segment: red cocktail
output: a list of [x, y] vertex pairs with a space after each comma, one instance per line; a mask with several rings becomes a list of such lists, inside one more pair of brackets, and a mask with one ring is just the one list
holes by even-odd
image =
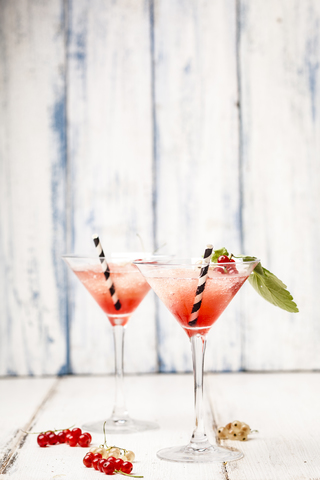
[[138, 270], [137, 267], [129, 262], [115, 263], [113, 259], [108, 261], [109, 270], [116, 291], [121, 303], [120, 311], [116, 309], [108, 288], [106, 286], [106, 280], [104, 275], [101, 270], [101, 264], [95, 265], [89, 267], [81, 266], [73, 268], [75, 274], [107, 315], [112, 326], [119, 325], [125, 326], [128, 322], [129, 318], [141, 302], [150, 289], [150, 287]]
[[231, 451], [219, 446], [210, 444], [205, 433], [203, 409], [203, 368], [207, 334], [213, 324], [225, 309], [259, 262], [258, 259], [248, 262], [241, 261], [215, 264], [210, 262], [210, 252], [205, 263], [201, 260], [179, 260], [175, 259], [171, 262], [161, 263], [154, 265], [147, 262], [135, 262], [154, 291], [178, 321], [190, 338], [193, 358], [195, 402], [195, 427], [189, 444], [185, 446], [171, 447], [160, 450], [157, 454], [162, 459], [181, 462], [227, 462], [241, 458], [243, 453]]
[[199, 272], [199, 267], [195, 267], [190, 275], [190, 269], [180, 268], [175, 268], [157, 269], [159, 277], [148, 276], [147, 279], [152, 288], [185, 330], [189, 337], [198, 334], [204, 335], [208, 333], [211, 327], [225, 309], [246, 280], [248, 276], [247, 272], [243, 272], [236, 275], [223, 275], [213, 265], [209, 270], [198, 318], [195, 326], [190, 326], [189, 322], [197, 287]]
[[[123, 382], [123, 348], [125, 327], [131, 315], [139, 305], [150, 289], [150, 287], [132, 261], [135, 258], [142, 258], [142, 254], [128, 254], [123, 258], [114, 257], [106, 258], [102, 257], [64, 256], [62, 257], [106, 314], [112, 326], [114, 338], [115, 352], [115, 377], [116, 381], [115, 402], [111, 418], [84, 425], [84, 429], [101, 433], [105, 421], [105, 431], [110, 433], [127, 433], [159, 428], [156, 423], [132, 419], [126, 409]], [[118, 304], [114, 303], [113, 291], [117, 293]], [[103, 271], [101, 263], [105, 259], [106, 271]], [[108, 283], [106, 277], [110, 277], [112, 288], [108, 287]]]

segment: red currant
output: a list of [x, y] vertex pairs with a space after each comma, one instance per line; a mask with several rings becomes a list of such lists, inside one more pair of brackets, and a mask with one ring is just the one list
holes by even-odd
[[223, 255], [219, 257], [217, 261], [219, 263], [229, 263], [230, 260], [228, 256], [224, 255]]
[[69, 444], [69, 439], [72, 435], [71, 432], [69, 433], [67, 433], [65, 437], [65, 443]]
[[121, 472], [128, 474], [130, 474], [133, 468], [133, 464], [130, 462], [124, 462], [121, 467], [121, 469], [120, 467]]
[[66, 442], [66, 434], [62, 431], [61, 431], [57, 434], [58, 442], [59, 443], [61, 444]]
[[226, 273], [223, 267], [216, 267], [215, 270], [215, 272], [217, 272], [221, 274], [225, 274]]
[[102, 468], [104, 463], [106, 462], [106, 459], [102, 458], [100, 460], [99, 458], [98, 465], [98, 470], [102, 472], [103, 472]]
[[57, 435], [53, 432], [52, 432], [48, 435], [47, 439], [48, 437], [48, 442], [50, 445], [54, 445], [58, 443], [58, 439]]
[[101, 471], [107, 475], [112, 475], [114, 473], [115, 469], [115, 468], [113, 463], [108, 461], [104, 461]]
[[107, 458], [107, 461], [111, 463], [114, 463], [116, 460], [116, 458], [112, 456], [111, 456]]
[[39, 434], [37, 437], [37, 442], [40, 447], [46, 447], [48, 443], [48, 441], [46, 435], [43, 434]]
[[83, 459], [83, 463], [87, 468], [91, 468], [92, 467], [93, 459], [93, 455], [87, 454]]
[[89, 437], [90, 441], [91, 444], [92, 441], [92, 437], [90, 433], [88, 432], [83, 432], [83, 434], [87, 435]]
[[114, 461], [115, 469], [120, 470], [124, 462], [121, 458], [118, 458]]
[[102, 458], [102, 454], [100, 453], [94, 453], [93, 456], [93, 458], [96, 458], [101, 459]]
[[227, 271], [229, 272], [227, 273], [233, 274], [237, 274], [239, 273], [235, 265], [234, 264], [235, 262], [232, 258], [230, 261], [231, 265], [226, 266]]
[[77, 437], [78, 439], [79, 437], [82, 433], [82, 430], [81, 429], [76, 427], [77, 428], [73, 428], [71, 431], [71, 433], [72, 435]]
[[78, 439], [78, 442], [81, 447], [87, 447], [89, 446], [91, 441], [89, 436], [85, 433], [86, 434], [81, 434]]
[[68, 442], [70, 446], [71, 447], [75, 447], [78, 443], [78, 436], [76, 435], [70, 434], [68, 437]]
[[64, 429], [62, 432], [66, 435], [70, 433], [71, 433], [70, 430], [71, 429]]
[[92, 465], [95, 470], [98, 470], [98, 463], [100, 460], [100, 458], [94, 458], [92, 462]]

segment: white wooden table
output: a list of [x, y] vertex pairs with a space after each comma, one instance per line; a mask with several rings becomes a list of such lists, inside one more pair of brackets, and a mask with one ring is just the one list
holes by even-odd
[[[157, 421], [160, 426], [159, 430], [128, 435], [108, 436], [109, 443], [133, 450], [136, 454], [134, 472], [146, 479], [169, 480], [189, 479], [246, 480], [320, 480], [320, 373], [269, 374], [206, 374], [205, 387], [207, 399], [207, 429], [210, 440], [214, 443], [216, 426], [236, 419], [244, 421], [260, 432], [250, 436], [247, 442], [222, 441], [223, 445], [241, 450], [245, 457], [239, 461], [226, 464], [181, 464], [159, 460], [155, 452], [163, 447], [188, 443], [193, 427], [193, 381], [191, 375], [151, 375], [126, 377], [127, 404], [132, 417]], [[19, 429], [37, 431], [67, 427], [73, 424], [81, 425], [83, 421], [99, 419], [110, 414], [113, 402], [113, 378], [109, 376], [82, 377], [81, 376], [53, 378], [4, 378], [0, 380], [0, 478], [4, 480], [83, 479], [93, 479], [104, 478], [101, 473], [83, 466], [82, 459], [87, 449], [58, 445], [41, 449], [36, 442], [36, 435], [26, 435]], [[93, 434], [93, 443], [102, 443], [102, 435]]]

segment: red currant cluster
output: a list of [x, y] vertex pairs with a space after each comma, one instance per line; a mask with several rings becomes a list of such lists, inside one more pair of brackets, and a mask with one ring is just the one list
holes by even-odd
[[[79, 444], [82, 447], [88, 447], [92, 440], [90, 433], [86, 432], [83, 433], [80, 428], [73, 428], [72, 430], [68, 429], [62, 430], [49, 431], [41, 433], [37, 436], [37, 442], [40, 447], [45, 447], [51, 445], [66, 443], [73, 447]], [[54, 433], [58, 431], [60, 433]]]
[[[107, 475], [111, 475], [115, 473], [119, 473], [129, 475], [133, 468], [133, 464], [120, 458], [116, 458], [112, 456], [108, 457], [107, 459], [103, 458], [101, 453], [88, 452], [83, 459], [83, 464], [88, 468], [92, 467], [96, 470], [106, 474]], [[141, 476], [135, 476], [135, 478], [142, 478]]]
[[223, 266], [217, 267], [216, 266], [215, 271], [220, 273], [223, 274], [237, 274], [239, 273], [235, 265], [235, 260], [232, 259], [225, 255], [223, 255], [218, 258], [217, 262], [221, 264], [229, 264]]

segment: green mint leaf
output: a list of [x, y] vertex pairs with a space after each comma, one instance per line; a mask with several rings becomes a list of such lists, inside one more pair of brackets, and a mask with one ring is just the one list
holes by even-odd
[[218, 258], [223, 255], [229, 256], [227, 255], [229, 255], [228, 251], [224, 248], [220, 248], [222, 249], [214, 250], [211, 259], [212, 262], [217, 263]]
[[293, 297], [287, 289], [286, 285], [272, 273], [266, 269], [259, 263], [249, 277], [249, 282], [258, 293], [266, 300], [272, 304], [289, 312], [295, 313], [299, 312], [296, 304], [293, 300]]
[[237, 255], [232, 254], [232, 257], [236, 258], [240, 258], [244, 260], [242, 261], [253, 261], [257, 259], [257, 257], [244, 255], [237, 254]]
[[[286, 286], [282, 281], [269, 271], [263, 267], [260, 262], [259, 262], [251, 274], [248, 279], [253, 288], [266, 300], [272, 304], [289, 312], [295, 313], [299, 312], [298, 308]], [[211, 260], [211, 261], [217, 263], [217, 259], [222, 255], [230, 256], [226, 248], [221, 248], [214, 251]], [[255, 261], [257, 257], [242, 255], [234, 255], [230, 255], [235, 258], [240, 258], [245, 262]]]

